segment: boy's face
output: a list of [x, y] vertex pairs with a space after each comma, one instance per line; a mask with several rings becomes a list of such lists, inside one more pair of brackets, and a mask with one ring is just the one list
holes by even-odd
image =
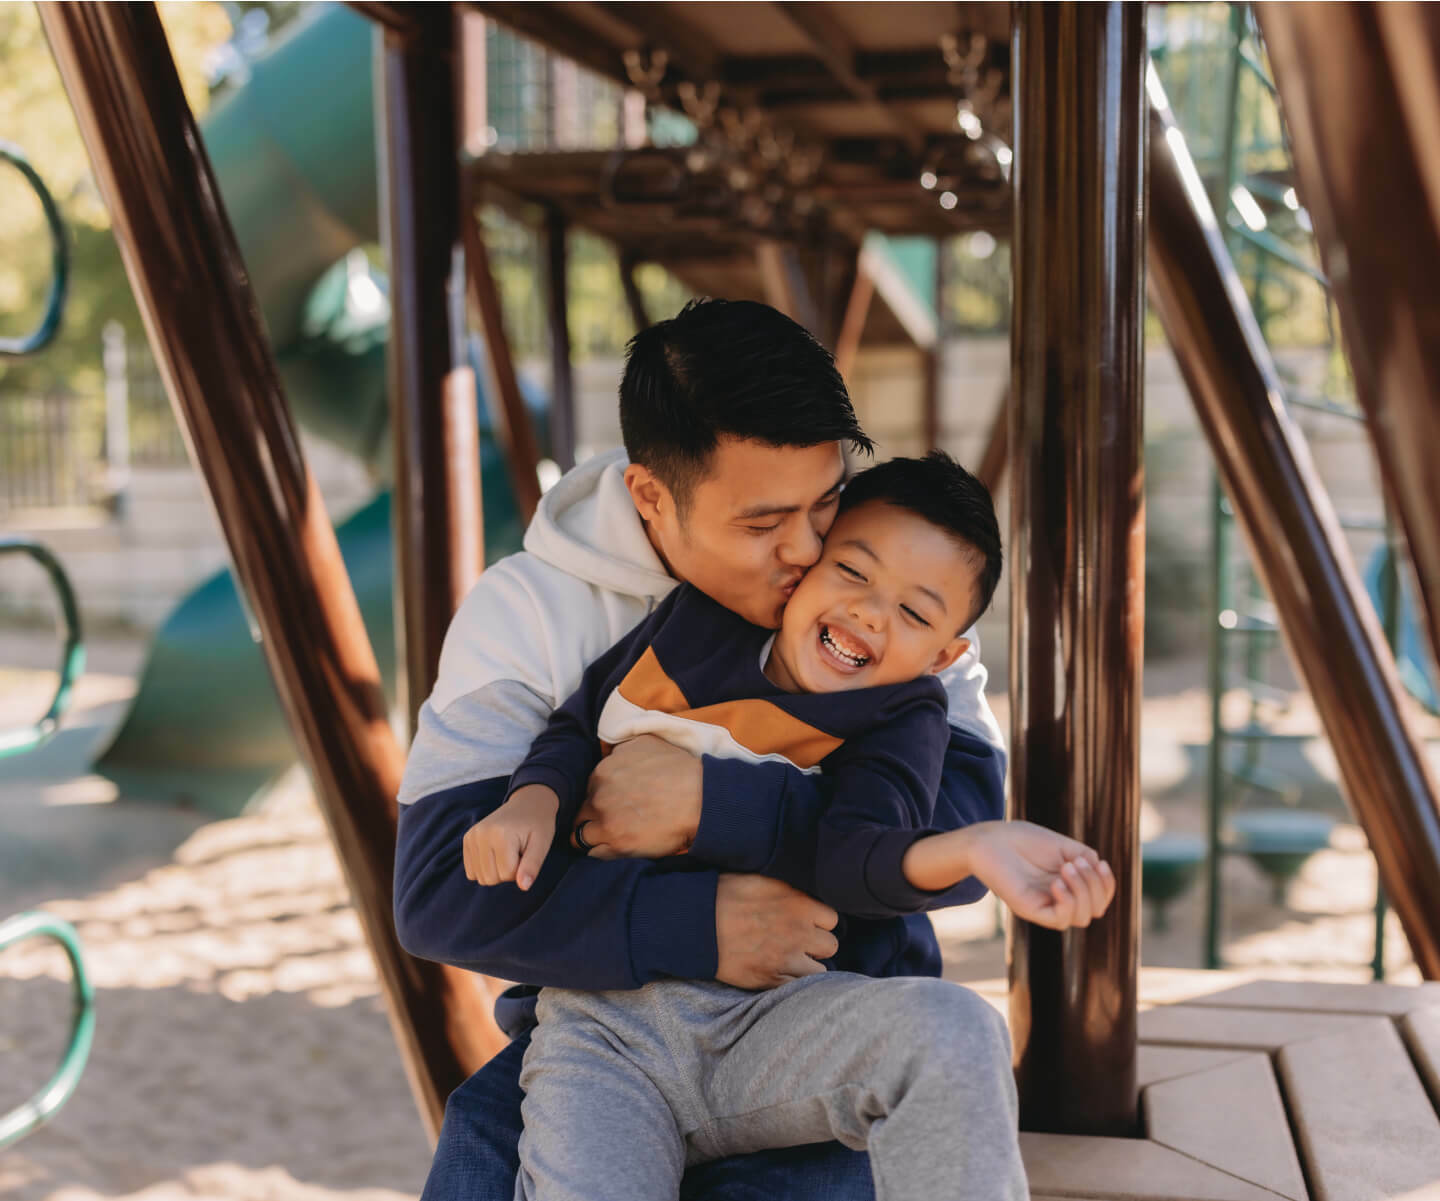
[[950, 535], [916, 515], [880, 500], [859, 505], [838, 518], [830, 529], [821, 557], [790, 598], [772, 656], [772, 668], [780, 686], [810, 692], [827, 692], [903, 682], [947, 668], [970, 645], [959, 631], [974, 607], [976, 572]]

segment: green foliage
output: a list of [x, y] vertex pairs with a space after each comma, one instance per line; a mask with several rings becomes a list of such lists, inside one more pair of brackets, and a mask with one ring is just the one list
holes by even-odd
[[[108, 217], [90, 171], [88, 157], [33, 5], [0, 3], [0, 136], [20, 146], [51, 190], [66, 222], [71, 254], [70, 293], [59, 336], [44, 352], [26, 361], [0, 364], [0, 385], [8, 394], [48, 391], [57, 387], [74, 392], [99, 391], [101, 330], [109, 320], [120, 320], [132, 337], [141, 337], [141, 326]], [[17, 172], [0, 167], [0, 330], [10, 337], [31, 329], [39, 318], [49, 284], [50, 246], [42, 211]], [[230, 24], [221, 5], [172, 3], [159, 6], [187, 97], [198, 116], [209, 105], [205, 62], [230, 34]]]
[[[519, 358], [548, 356], [549, 342], [545, 289], [544, 243], [538, 233], [540, 213], [529, 213], [523, 222], [493, 207], [483, 214], [483, 226], [506, 317], [512, 352]], [[582, 231], [572, 231], [568, 239], [567, 276], [569, 295], [568, 317], [573, 360], [620, 355], [635, 331], [620, 281], [618, 257], [610, 242]], [[658, 265], [644, 264], [637, 269], [635, 278], [651, 321], [673, 316], [693, 294]]]

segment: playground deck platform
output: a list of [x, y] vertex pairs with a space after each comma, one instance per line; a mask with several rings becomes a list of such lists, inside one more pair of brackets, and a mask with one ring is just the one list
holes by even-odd
[[[1081, 1198], [1123, 1201], [1429, 1201], [1440, 1193], [1440, 983], [1413, 986], [1265, 980], [1239, 973], [1146, 969], [1141, 972], [1138, 1065], [1144, 1138], [1113, 1138], [1025, 1133], [1020, 1136], [1034, 1201]], [[970, 985], [1005, 1012], [1006, 982], [993, 980]]]

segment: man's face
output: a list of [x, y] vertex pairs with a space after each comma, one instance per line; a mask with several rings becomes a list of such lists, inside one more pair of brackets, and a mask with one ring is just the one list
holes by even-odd
[[644, 469], [631, 465], [626, 480], [658, 548], [673, 574], [758, 626], [776, 628], [788, 599], [806, 571], [818, 559], [824, 537], [834, 519], [844, 472], [844, 461], [838, 441], [807, 448], [770, 446], [750, 440], [722, 438], [711, 458], [707, 477], [696, 485], [682, 521], [670, 493]]
[[949, 534], [914, 514], [881, 501], [870, 501], [846, 512], [832, 525], [821, 560], [806, 576], [787, 607], [771, 660], [775, 679], [782, 687], [810, 692], [831, 692], [908, 681], [949, 666], [969, 645], [958, 631], [974, 606], [975, 571]]

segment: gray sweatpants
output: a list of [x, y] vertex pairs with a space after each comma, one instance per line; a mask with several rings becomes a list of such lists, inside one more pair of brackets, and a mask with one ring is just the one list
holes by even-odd
[[545, 988], [538, 1001], [539, 1024], [525, 1057], [520, 1081], [525, 1092], [516, 1201], [663, 1201], [677, 1196], [684, 1167], [735, 1153], [833, 1140], [870, 1153], [877, 1201], [1026, 1201], [1028, 1191], [1018, 1148], [1018, 1113], [1008, 1034], [999, 1015], [975, 993], [932, 978], [875, 978], [832, 972], [799, 978], [770, 991], [748, 992], [714, 982], [666, 981], [634, 991], [588, 992]]

